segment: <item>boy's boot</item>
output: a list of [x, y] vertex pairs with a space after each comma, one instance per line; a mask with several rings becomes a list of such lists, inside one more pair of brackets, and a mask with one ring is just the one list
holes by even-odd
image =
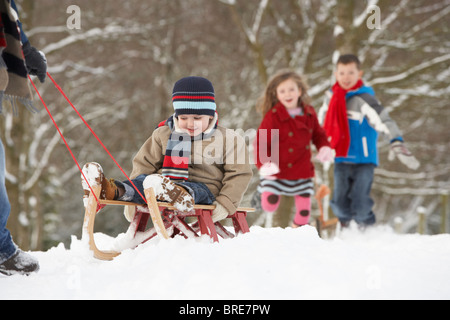
[[8, 276], [17, 274], [28, 275], [34, 272], [39, 272], [39, 264], [37, 259], [26, 253], [18, 249], [15, 254], [10, 258], [1, 264], [0, 265], [0, 273]]
[[194, 200], [190, 193], [180, 186], [174, 183], [167, 177], [163, 176], [159, 174], [154, 174], [146, 177], [143, 184], [145, 190], [152, 187], [154, 191], [156, 199], [160, 201], [168, 202], [176, 208], [177, 210], [187, 212], [193, 210], [194, 204]]
[[100, 196], [100, 199], [112, 200], [116, 200], [119, 196], [119, 190], [115, 183], [114, 184], [114, 179], [106, 179], [103, 173], [103, 169], [99, 164], [94, 162], [91, 162], [84, 165], [82, 170], [84, 175], [90, 184], [88, 185], [84, 179], [83, 175], [81, 175], [81, 180], [84, 193], [83, 200], [86, 207], [87, 203], [90, 193], [89, 185], [102, 185]]

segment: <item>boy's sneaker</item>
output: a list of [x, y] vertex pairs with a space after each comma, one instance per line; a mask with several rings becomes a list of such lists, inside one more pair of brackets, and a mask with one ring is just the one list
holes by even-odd
[[174, 183], [167, 177], [158, 174], [154, 174], [146, 177], [143, 183], [144, 189], [152, 187], [155, 193], [155, 196], [158, 201], [168, 202], [178, 210], [186, 212], [192, 211], [194, 206], [194, 200], [190, 193], [180, 186]]
[[17, 274], [28, 275], [34, 272], [39, 272], [39, 264], [37, 259], [26, 253], [20, 250], [16, 250], [18, 251], [9, 259], [1, 264], [0, 265], [0, 273], [9, 276]]
[[102, 186], [100, 195], [100, 199], [112, 200], [116, 200], [119, 195], [119, 191], [113, 179], [106, 179], [103, 173], [103, 169], [99, 164], [94, 162], [91, 162], [84, 165], [82, 170], [84, 175], [90, 184], [88, 185], [85, 180], [82, 174], [81, 177], [81, 181], [84, 192], [83, 201], [86, 207], [90, 192], [89, 185], [93, 186], [94, 185], [100, 185]]

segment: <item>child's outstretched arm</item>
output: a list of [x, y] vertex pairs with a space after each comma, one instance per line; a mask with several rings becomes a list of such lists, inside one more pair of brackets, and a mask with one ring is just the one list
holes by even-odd
[[400, 162], [401, 162], [409, 168], [415, 170], [419, 169], [420, 163], [412, 154], [405, 145], [403, 141], [397, 140], [391, 143], [388, 159], [391, 161], [396, 157], [398, 158]]
[[334, 160], [335, 154], [334, 150], [330, 146], [326, 133], [322, 126], [320, 125], [318, 117], [315, 112], [313, 108], [309, 109], [313, 117], [313, 128], [312, 141], [318, 150], [318, 154], [316, 155], [316, 159], [323, 163], [326, 162], [333, 162]]
[[415, 170], [420, 166], [419, 162], [412, 154], [405, 145], [402, 134], [395, 121], [390, 117], [388, 112], [378, 101], [375, 97], [367, 94], [361, 96], [366, 103], [363, 105], [362, 110], [363, 114], [367, 117], [372, 126], [378, 131], [385, 133], [390, 137], [391, 144], [391, 148], [388, 159], [392, 161], [396, 157], [405, 165], [409, 168]]

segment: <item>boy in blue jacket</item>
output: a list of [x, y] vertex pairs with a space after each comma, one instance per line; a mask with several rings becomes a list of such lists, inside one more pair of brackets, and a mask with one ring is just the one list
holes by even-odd
[[334, 188], [331, 206], [343, 227], [347, 226], [353, 218], [362, 227], [375, 224], [375, 216], [372, 210], [373, 204], [370, 194], [375, 168], [379, 163], [377, 146], [378, 134], [383, 133], [390, 137], [391, 151], [408, 168], [416, 170], [420, 164], [405, 146], [399, 128], [376, 98], [373, 88], [364, 85], [362, 78], [363, 73], [359, 60], [355, 55], [347, 54], [339, 57], [335, 73], [336, 82], [327, 94], [325, 101], [319, 112], [319, 118], [330, 140], [331, 145], [336, 151], [334, 171]]

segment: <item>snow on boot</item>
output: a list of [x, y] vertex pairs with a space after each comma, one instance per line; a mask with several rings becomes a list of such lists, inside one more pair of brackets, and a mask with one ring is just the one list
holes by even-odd
[[99, 163], [91, 162], [84, 165], [82, 171], [88, 182], [87, 184], [82, 174], [81, 176], [81, 181], [84, 192], [83, 201], [86, 207], [90, 193], [89, 185], [102, 185], [100, 196], [101, 199], [112, 200], [118, 199], [119, 191], [113, 179], [106, 179], [103, 173], [103, 170]]
[[143, 183], [144, 189], [152, 187], [155, 193], [155, 196], [158, 201], [163, 201], [168, 202], [172, 205], [178, 210], [188, 212], [193, 210], [194, 204], [194, 200], [190, 193], [186, 191], [183, 187], [179, 186], [174, 183], [167, 177], [158, 174], [154, 174], [146, 177]]
[[18, 251], [9, 259], [1, 264], [0, 265], [0, 273], [9, 276], [17, 274], [28, 275], [34, 272], [39, 272], [39, 264], [37, 259], [26, 253], [20, 250], [16, 250]]

